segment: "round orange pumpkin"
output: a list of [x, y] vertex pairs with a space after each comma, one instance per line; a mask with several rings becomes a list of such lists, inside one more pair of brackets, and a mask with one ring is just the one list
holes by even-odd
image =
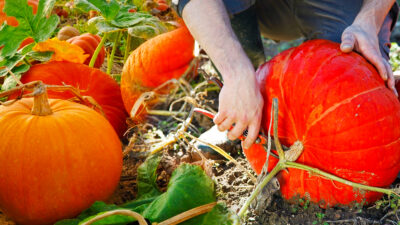
[[32, 98], [20, 100], [10, 106], [0, 106], [0, 130], [1, 134], [0, 159], [0, 207], [4, 213], [19, 224], [35, 225], [40, 224], [52, 224], [61, 219], [74, 217], [98, 200], [104, 201], [111, 196], [119, 181], [122, 168], [122, 153], [120, 140], [107, 120], [98, 113], [86, 106], [68, 101], [62, 100], [51, 100], [47, 102], [47, 96], [42, 95]]
[[138, 98], [143, 92], [150, 91], [171, 79], [178, 78], [183, 75], [189, 64], [194, 57], [193, 53], [194, 47], [194, 40], [187, 28], [183, 25], [182, 27], [160, 35], [148, 40], [132, 52], [124, 65], [121, 80], [121, 91], [126, 110], [130, 112], [134, 104]]
[[[341, 52], [339, 44], [324, 40], [313, 40], [283, 52], [259, 68], [257, 72], [257, 77], [261, 85], [265, 103], [262, 126], [265, 131], [269, 128], [272, 98], [279, 98], [279, 138], [284, 145], [290, 146], [296, 141], [301, 141], [305, 149], [296, 162], [317, 168], [351, 181], [377, 187], [387, 187], [395, 180], [400, 169], [400, 104], [395, 95], [387, 88], [374, 67], [358, 54], [353, 52], [348, 54]], [[359, 190], [347, 185], [324, 178], [299, 169], [289, 169], [278, 174], [283, 197], [290, 199], [297, 196], [306, 198], [325, 207], [356, 202], [364, 204], [371, 204], [381, 197], [381, 193]], [[259, 173], [266, 159], [266, 152], [257, 144], [244, 152], [255, 170]], [[276, 164], [277, 159], [270, 157], [269, 164], [270, 168]]]
[[[82, 48], [85, 52], [85, 54], [89, 54], [90, 55], [83, 64], [89, 65], [89, 63], [97, 47], [101, 41], [101, 37], [97, 35], [95, 35], [88, 33], [86, 33], [81, 35], [73, 37], [67, 40], [67, 42], [78, 46]], [[100, 51], [95, 62], [94, 67], [99, 68], [100, 68], [104, 61], [105, 57], [105, 51], [104, 46], [103, 46]]]
[[[128, 115], [124, 108], [119, 85], [108, 75], [99, 70], [82, 64], [69, 62], [57, 62], [53, 61], [45, 64], [38, 64], [31, 67], [29, 71], [22, 76], [21, 81], [23, 83], [27, 83], [33, 81], [40, 80], [47, 84], [56, 85], [60, 85], [65, 84], [70, 85], [79, 89], [82, 96], [92, 96], [102, 108], [107, 118], [119, 136], [122, 137], [127, 128], [126, 123], [126, 119]], [[50, 98], [63, 99], [69, 99], [75, 96], [73, 94], [66, 92], [61, 92], [49, 91], [48, 94]]]

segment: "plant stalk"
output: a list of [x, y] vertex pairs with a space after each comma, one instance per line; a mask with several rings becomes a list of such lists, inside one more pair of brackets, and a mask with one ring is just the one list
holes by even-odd
[[108, 36], [108, 33], [104, 33], [104, 35], [101, 40], [99, 44], [95, 50], [89, 63], [89, 67], [93, 68], [98, 56], [98, 55], [100, 52]]
[[129, 55], [130, 51], [131, 39], [132, 39], [131, 34], [130, 36], [128, 32], [127, 34], [126, 46], [125, 50], [123, 62], [124, 60], [124, 64], [125, 63]]
[[389, 195], [399, 195], [392, 189], [388, 189], [376, 187], [374, 187], [353, 182], [336, 176], [313, 167], [307, 166], [303, 164], [288, 161], [284, 163], [284, 167], [286, 168], [290, 168], [301, 169], [309, 172], [310, 173], [317, 174], [322, 176], [328, 179], [342, 183], [350, 186], [354, 188], [364, 189], [365, 190], [383, 193]]
[[116, 39], [113, 46], [111, 54], [108, 61], [107, 70], [107, 74], [111, 75], [111, 71], [113, 66], [114, 56], [117, 48], [119, 44], [120, 40], [121, 31], [118, 31]]
[[244, 216], [253, 200], [255, 199], [262, 190], [273, 177], [283, 169], [285, 168], [285, 166], [283, 162], [279, 161], [277, 165], [274, 168], [265, 178], [261, 183], [257, 185], [256, 189], [252, 192], [251, 196], [247, 199], [245, 203], [240, 210], [238, 215], [241, 219]]

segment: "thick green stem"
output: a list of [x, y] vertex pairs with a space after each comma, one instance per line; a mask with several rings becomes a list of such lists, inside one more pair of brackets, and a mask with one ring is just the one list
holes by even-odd
[[93, 68], [99, 54], [108, 36], [107, 32], [106, 34], [105, 32], [104, 35], [101, 40], [101, 41], [95, 50], [89, 63], [89, 67], [92, 67]]
[[124, 56], [124, 63], [125, 63], [128, 57], [130, 52], [131, 38], [132, 38], [130, 34], [129, 36], [129, 32], [127, 35], [126, 46]]
[[265, 178], [262, 182], [257, 185], [256, 189], [252, 192], [251, 196], [247, 199], [245, 203], [240, 210], [238, 215], [241, 219], [244, 216], [248, 209], [251, 203], [259, 194], [262, 190], [273, 177], [283, 169], [285, 168], [284, 163], [280, 161], [274, 168]]
[[107, 74], [111, 75], [111, 70], [113, 66], [114, 56], [117, 48], [119, 44], [121, 32], [120, 30], [117, 34], [117, 36], [113, 46], [111, 54], [108, 61], [107, 72]]
[[294, 162], [285, 162], [284, 165], [285, 168], [292, 168], [301, 169], [309, 172], [312, 173], [320, 175], [328, 179], [342, 183], [350, 186], [354, 188], [364, 189], [365, 190], [378, 192], [390, 195], [394, 194], [395, 195], [399, 195], [393, 191], [395, 190], [376, 187], [369, 186], [352, 182], [347, 180], [328, 173], [320, 170], [316, 168], [311, 167], [301, 164]]

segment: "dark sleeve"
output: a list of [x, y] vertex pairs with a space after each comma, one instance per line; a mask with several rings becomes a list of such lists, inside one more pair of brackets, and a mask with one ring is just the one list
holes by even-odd
[[174, 7], [180, 17], [182, 16], [182, 13], [183, 9], [190, 0], [176, 0], [172, 1]]

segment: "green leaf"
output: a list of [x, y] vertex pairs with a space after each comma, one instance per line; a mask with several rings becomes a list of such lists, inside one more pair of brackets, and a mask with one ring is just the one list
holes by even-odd
[[[100, 215], [108, 211], [118, 209], [128, 209], [139, 213], [152, 222], [160, 222], [170, 218], [193, 208], [216, 201], [214, 190], [214, 183], [199, 166], [184, 164], [180, 166], [173, 172], [166, 192], [161, 194], [158, 189], [156, 182], [157, 177], [156, 172], [158, 166], [161, 159], [159, 155], [155, 155], [148, 158], [138, 169], [138, 187], [139, 191], [138, 196], [142, 198], [125, 204], [121, 206], [112, 205], [108, 205], [102, 202], [97, 202], [81, 214], [77, 219], [60, 221], [55, 225], [72, 225], [81, 224], [97, 215]], [[213, 224], [230, 225], [235, 220], [235, 216], [227, 210], [224, 205], [218, 204], [208, 213], [196, 217], [183, 223], [189, 225], [206, 225]], [[116, 225], [129, 224], [135, 220], [126, 216], [114, 215], [98, 221], [93, 225], [107, 224], [110, 225]]]
[[[1, 59], [0, 63], [0, 67], [6, 67], [1, 69], [0, 70], [0, 77], [5, 76], [9, 73], [9, 70], [16, 74], [22, 73], [27, 71], [27, 68], [29, 69], [29, 66], [27, 67], [22, 67], [18, 69], [13, 69], [22, 61], [23, 61], [28, 53], [32, 51], [32, 48], [34, 44], [32, 43], [19, 50], [17, 53], [12, 56], [5, 57]], [[24, 69], [21, 68], [26, 68]]]
[[153, 222], [160, 222], [193, 208], [216, 201], [214, 190], [214, 184], [212, 181], [199, 166], [187, 164], [182, 164], [173, 172], [168, 186], [168, 190], [151, 203], [149, 207], [143, 212], [143, 216]]
[[[4, 81], [4, 82], [1, 87], [1, 91], [6, 91], [11, 89], [17, 86], [17, 81], [12, 77], [11, 76], [7, 77]], [[21, 77], [21, 75], [19, 74], [15, 74], [15, 78], [19, 80]]]
[[50, 51], [40, 52], [33, 51], [27, 54], [27, 55], [31, 57], [33, 59], [37, 61], [45, 62], [49, 61], [54, 53], [55, 52]]
[[140, 200], [155, 197], [161, 195], [161, 191], [159, 191], [156, 181], [157, 181], [157, 176], [156, 171], [161, 159], [161, 155], [159, 154], [149, 156], [144, 163], [140, 165], [137, 171], [138, 176], [137, 181], [138, 179], [138, 187], [137, 200]]
[[144, 39], [146, 40], [165, 32], [169, 31], [168, 30], [167, 26], [158, 19], [153, 17], [151, 18], [147, 18], [140, 23], [135, 26], [128, 29], [128, 32], [131, 36]]
[[104, 0], [75, 0], [75, 6], [79, 8], [86, 12], [90, 10], [94, 10], [100, 12], [106, 19], [107, 20], [113, 20], [118, 14], [120, 10], [120, 4], [115, 0], [108, 0], [110, 1]]
[[19, 24], [17, 27], [10, 26], [4, 23], [0, 30], [0, 46], [4, 46], [1, 52], [1, 57], [9, 56], [15, 54], [22, 41], [29, 37], [31, 37], [37, 42], [45, 41], [50, 37], [56, 28], [59, 22], [59, 18], [55, 15], [49, 15], [54, 5], [55, 0], [40, 0], [39, 2], [37, 14], [33, 16], [32, 8], [27, 4], [27, 0], [7, 0], [3, 11], [9, 16], [12, 16], [16, 18]]

